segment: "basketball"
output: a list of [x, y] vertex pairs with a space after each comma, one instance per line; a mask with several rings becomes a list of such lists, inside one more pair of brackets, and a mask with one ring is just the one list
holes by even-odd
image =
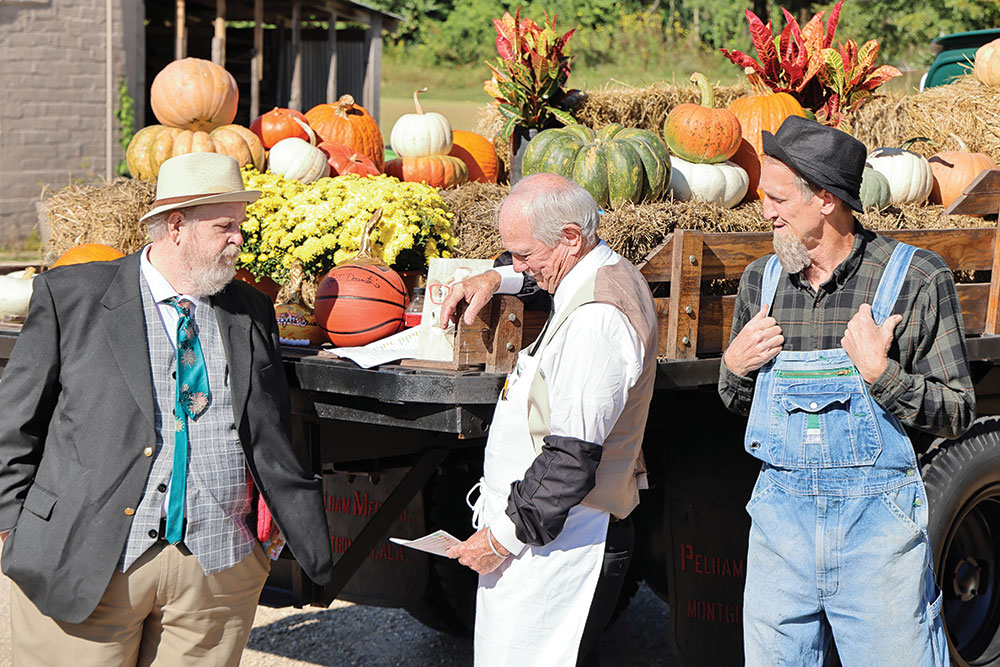
[[344, 264], [332, 269], [320, 279], [316, 293], [314, 313], [316, 322], [336, 347], [361, 346], [403, 330], [403, 315], [407, 300], [407, 293], [401, 277], [393, 270], [382, 264]]

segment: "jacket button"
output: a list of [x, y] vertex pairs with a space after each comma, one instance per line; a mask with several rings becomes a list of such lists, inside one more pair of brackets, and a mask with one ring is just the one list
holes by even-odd
[[231, 429], [229, 430], [235, 430], [237, 429], [237, 425], [235, 423], [231, 423], [229, 428]]
[[750, 448], [755, 450], [760, 448], [760, 442], [756, 441], [752, 441], [750, 445]]
[[811, 402], [810, 405], [810, 409], [814, 410], [818, 408], [818, 403], [816, 402]]
[[157, 531], [155, 529], [151, 529], [148, 533], [149, 537], [153, 539], [156, 539], [158, 535]]
[[918, 507], [922, 506], [923, 502], [922, 498], [916, 498], [914, 501], [914, 505]]
[[166, 492], [167, 488], [166, 484], [161, 483], [156, 487], [157, 491], [161, 493]]
[[144, 448], [143, 453], [145, 457], [150, 457], [153, 455], [154, 449], [153, 447], [149, 446], [148, 446]]
[[130, 507], [126, 507], [124, 511], [124, 515], [131, 516], [135, 514], [135, 509]]
[[915, 472], [916, 471], [912, 468], [911, 468], [906, 471], [906, 475], [909, 476], [914, 476]]

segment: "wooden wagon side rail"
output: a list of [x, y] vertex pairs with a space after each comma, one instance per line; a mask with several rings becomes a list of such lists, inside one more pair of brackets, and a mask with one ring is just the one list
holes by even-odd
[[[714, 280], [738, 279], [748, 264], [760, 257], [772, 253], [772, 234], [765, 232], [737, 233], [710, 233], [694, 230], [676, 230], [638, 266], [649, 283], [669, 283], [669, 296], [655, 299], [661, 328], [659, 354], [668, 359], [687, 359], [721, 353], [727, 343], [733, 315], [735, 296], [708, 295], [705, 285]], [[982, 228], [913, 230], [909, 229], [881, 231], [888, 237], [939, 253], [953, 271], [989, 272], [989, 282], [961, 283], [957, 287], [967, 335], [1000, 334], [1000, 227]], [[980, 212], [989, 203], [995, 212], [1000, 206], [1000, 171], [995, 170], [984, 173], [950, 209], [957, 213]], [[961, 207], [963, 200], [968, 211]]]

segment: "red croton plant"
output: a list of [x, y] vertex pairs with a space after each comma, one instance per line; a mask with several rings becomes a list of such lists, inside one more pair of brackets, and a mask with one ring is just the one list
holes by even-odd
[[502, 131], [503, 138], [509, 139], [517, 126], [541, 129], [554, 119], [563, 124], [576, 122], [566, 108], [570, 99], [578, 91], [566, 91], [564, 87], [569, 75], [571, 57], [569, 53], [568, 42], [573, 33], [574, 28], [560, 36], [555, 29], [556, 17], [545, 21], [541, 27], [531, 19], [521, 19], [519, 6], [514, 16], [506, 11], [502, 18], [493, 20], [497, 34], [496, 45], [499, 57], [495, 62], [487, 64], [493, 75], [483, 88], [494, 100], [505, 121]]
[[764, 83], [775, 92], [786, 92], [794, 96], [802, 106], [815, 112], [818, 121], [838, 127], [846, 114], [853, 113], [874, 95], [873, 91], [887, 81], [901, 74], [898, 69], [890, 65], [875, 66], [879, 45], [876, 39], [870, 40], [859, 48], [853, 39], [832, 48], [843, 0], [839, 0], [832, 9], [828, 20], [824, 26], [825, 11], [817, 12], [802, 28], [790, 12], [782, 8], [787, 24], [777, 39], [773, 36], [771, 22], [765, 24], [750, 9], [746, 11], [752, 43], [761, 62], [738, 50], [721, 49], [723, 55], [741, 67], [751, 67], [760, 75]]

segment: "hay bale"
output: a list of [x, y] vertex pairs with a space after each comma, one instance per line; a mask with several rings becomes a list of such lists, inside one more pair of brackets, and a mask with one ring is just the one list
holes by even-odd
[[[846, 119], [841, 128], [853, 134], [871, 150], [883, 146], [899, 146], [908, 139], [920, 136], [931, 138], [936, 144], [916, 143], [910, 150], [929, 156], [938, 151], [959, 148], [950, 134], [960, 136], [970, 151], [987, 153], [1000, 165], [1000, 88], [986, 86], [970, 75], [964, 75], [950, 84], [907, 95], [891, 93], [875, 97]], [[591, 127], [600, 127], [611, 122], [652, 130], [661, 136], [664, 118], [677, 103], [698, 101], [699, 93], [693, 86], [657, 83], [643, 88], [619, 86], [589, 92], [574, 114], [580, 122]], [[477, 118], [477, 132], [495, 139], [502, 124], [502, 118], [493, 106], [481, 110]], [[732, 100], [750, 92], [747, 86], [716, 86], [716, 106], [728, 106]], [[509, 146], [496, 142], [497, 153], [504, 164], [509, 163]]]
[[149, 210], [155, 197], [155, 184], [137, 179], [118, 178], [111, 181], [93, 185], [70, 185], [51, 192], [43, 192], [42, 205], [51, 227], [50, 237], [43, 250], [42, 263], [50, 264], [68, 249], [84, 243], [101, 243], [113, 247], [126, 254], [137, 251], [148, 242], [145, 225], [139, 223], [139, 218]]
[[[712, 232], [737, 232], [770, 231], [772, 225], [763, 218], [761, 203], [757, 202], [730, 209], [695, 201], [670, 201], [629, 204], [607, 212], [601, 217], [599, 234], [617, 252], [633, 263], [639, 263], [675, 229], [694, 229]], [[455, 214], [454, 224], [459, 243], [457, 256], [475, 258], [491, 258], [504, 250], [495, 223], [495, 212], [510, 189], [506, 186], [471, 183], [441, 193]], [[872, 211], [858, 216], [862, 225], [872, 230], [995, 227], [997, 221], [967, 216], [944, 215], [944, 207], [937, 205], [922, 206], [906, 205], [879, 212]]]
[[986, 153], [1000, 164], [1000, 88], [986, 86], [970, 75], [965, 75], [947, 85], [930, 88], [918, 93], [906, 96], [894, 95], [870, 101], [851, 120], [850, 129], [870, 150], [882, 146], [898, 146], [905, 140], [920, 136], [929, 138], [935, 142], [934, 146], [921, 142], [914, 144], [911, 150], [928, 156], [941, 150], [957, 150], [958, 146], [951, 135], [956, 135], [964, 141], [970, 151]]

